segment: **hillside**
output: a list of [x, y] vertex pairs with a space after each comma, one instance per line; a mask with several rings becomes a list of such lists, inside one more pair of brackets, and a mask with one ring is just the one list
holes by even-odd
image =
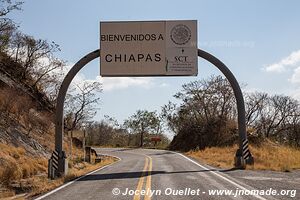
[[6, 144], [18, 147], [23, 147], [26, 151], [32, 155], [47, 155], [52, 147], [48, 141], [53, 140], [53, 125], [52, 121], [53, 115], [53, 107], [48, 101], [46, 96], [36, 88], [30, 87], [25, 83], [31, 81], [30, 79], [20, 80], [17, 73], [21, 67], [20, 66], [7, 57], [0, 56], [0, 106], [1, 114], [0, 129], [0, 142]]
[[0, 177], [1, 181], [0, 190], [4, 195], [6, 190], [10, 194], [12, 190], [21, 192], [27, 188], [24, 185], [24, 180], [38, 174], [46, 174], [47, 168], [47, 161], [54, 146], [54, 136], [52, 119], [53, 117], [53, 111], [50, 109], [52, 105], [45, 106], [47, 109], [42, 109], [46, 102], [44, 99], [40, 98], [42, 93], [32, 89], [18, 80], [17, 77], [18, 65], [7, 58], [1, 57], [0, 64], [0, 146], [1, 150], [0, 157]]
[[[5, 54], [0, 52], [0, 150], [0, 199], [8, 197], [19, 198], [30, 198], [35, 195], [46, 192], [74, 178], [105, 165], [110, 164], [116, 160], [107, 157], [99, 163], [94, 162], [90, 163], [83, 162], [82, 142], [75, 138], [72, 147], [73, 156], [69, 158], [69, 173], [65, 176], [55, 180], [50, 181], [47, 177], [48, 165], [48, 161], [54, 148], [54, 109], [53, 105], [55, 101], [49, 99], [49, 93], [46, 95], [43, 84], [35, 84], [36, 80], [33, 73], [22, 76], [25, 67], [21, 64]], [[71, 153], [67, 133], [64, 142], [64, 150], [69, 154]], [[59, 80], [55, 83], [59, 86]], [[78, 146], [78, 141], [81, 145]]]

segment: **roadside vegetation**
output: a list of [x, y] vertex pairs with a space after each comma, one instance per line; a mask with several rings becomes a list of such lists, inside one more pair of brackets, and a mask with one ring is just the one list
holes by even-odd
[[92, 146], [109, 147], [132, 147], [155, 148], [164, 149], [168, 147], [170, 141], [163, 133], [163, 123], [156, 111], [152, 112], [145, 110], [138, 110], [131, 116], [127, 119], [121, 124], [115, 119], [113, 117], [105, 116], [105, 119], [99, 122], [93, 122], [88, 125], [84, 130], [86, 132], [87, 144]]
[[84, 82], [78, 85], [72, 85], [66, 99], [65, 118], [65, 129], [64, 148], [69, 156], [70, 170], [66, 177], [56, 180], [47, 180], [47, 170], [48, 160], [54, 148], [54, 115], [56, 99], [61, 82], [68, 69], [65, 61], [56, 57], [56, 53], [61, 50], [55, 42], [35, 38], [20, 31], [17, 23], [10, 19], [10, 13], [21, 10], [23, 2], [15, 0], [0, 0], [0, 150], [0, 198], [16, 196], [22, 198], [28, 198], [33, 195], [49, 190], [69, 180], [114, 161], [113, 159], [106, 159], [101, 162], [96, 164], [83, 162], [83, 154], [82, 146], [73, 145], [72, 131], [81, 129], [86, 121], [88, 121], [96, 114], [95, 107], [99, 100], [98, 94], [102, 91], [100, 82]]
[[0, 181], [2, 186], [0, 190], [0, 199], [5, 198], [16, 196], [14, 197], [19, 198], [28, 198], [44, 193], [61, 185], [67, 182], [83, 175], [89, 172], [99, 168], [117, 161], [117, 159], [110, 157], [105, 157], [101, 162], [97, 163], [93, 159], [91, 163], [83, 162], [83, 155], [80, 150], [74, 148], [73, 151], [78, 153], [74, 161], [70, 160], [70, 166], [69, 173], [64, 177], [54, 180], [49, 180], [47, 176], [47, 166], [48, 160], [43, 157], [34, 157], [30, 155], [27, 155], [25, 149], [20, 147], [14, 147], [9, 145], [1, 144], [0, 142], [0, 150], [1, 148], [0, 156], [1, 160], [0, 171]]
[[[265, 141], [259, 146], [251, 145], [250, 149], [255, 159], [255, 162], [253, 166], [247, 166], [247, 169], [254, 170], [270, 170], [288, 172], [296, 169], [300, 169], [300, 149], [282, 145], [269, 141]], [[238, 146], [234, 144], [233, 146], [223, 147], [210, 147], [203, 150], [191, 150], [185, 154], [200, 161], [208, 164], [215, 167], [225, 169], [229, 169], [233, 168], [234, 164], [234, 155]]]
[[[238, 142], [237, 115], [236, 104], [233, 92], [227, 80], [220, 76], [213, 76], [207, 79], [191, 82], [183, 85], [182, 90], [173, 96], [182, 102], [178, 105], [171, 102], [163, 108], [169, 128], [176, 134], [170, 145], [170, 149], [188, 152], [187, 155], [201, 160], [212, 165], [223, 168], [231, 168], [235, 165], [233, 159], [238, 146]], [[255, 161], [255, 165], [247, 169], [264, 169], [284, 171], [289, 171], [295, 169], [300, 169], [300, 158], [299, 154], [300, 142], [300, 105], [299, 101], [289, 96], [279, 95], [272, 95], [261, 92], [256, 92], [250, 93], [244, 92], [246, 111], [247, 134], [250, 144], [250, 150], [254, 157]]]
[[117, 159], [111, 157], [107, 157], [100, 162], [99, 163], [95, 163], [79, 162], [74, 164], [69, 170], [68, 174], [64, 177], [50, 181], [47, 176], [37, 176], [33, 178], [33, 183], [32, 181], [33, 188], [32, 192], [26, 195], [25, 197], [28, 198], [39, 195], [39, 194], [43, 194], [60, 186], [64, 184], [88, 173], [98, 169], [102, 167], [113, 163], [117, 161]]
[[[176, 134], [169, 148], [176, 150], [189, 151], [197, 148], [201, 150], [210, 147], [219, 147], [237, 144], [238, 139], [237, 122], [237, 114], [235, 98], [229, 82], [221, 76], [213, 76], [207, 79], [191, 82], [183, 85], [181, 91], [173, 96], [181, 102], [179, 105], [171, 102], [162, 108], [169, 127]], [[251, 145], [252, 144], [258, 145], [267, 139], [280, 144], [296, 147], [300, 147], [300, 105], [299, 101], [289, 96], [279, 95], [272, 95], [261, 92], [256, 92], [250, 93], [244, 92], [246, 111], [246, 119], [247, 131]]]

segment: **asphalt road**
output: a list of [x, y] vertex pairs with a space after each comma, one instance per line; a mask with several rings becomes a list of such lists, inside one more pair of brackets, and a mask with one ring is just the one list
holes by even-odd
[[260, 171], [234, 170], [220, 170], [197, 162], [180, 154], [173, 152], [160, 150], [140, 149], [97, 149], [98, 153], [111, 155], [119, 157], [119, 161], [103, 169], [97, 171], [59, 189], [38, 198], [48, 200], [74, 200], [93, 199], [108, 200], [112, 199], [125, 200], [138, 200], [143, 199], [148, 200], [153, 199], [169, 200], [174, 199], [178, 200], [209, 199], [292, 199], [300, 199], [300, 172], [282, 173], [278, 172]]

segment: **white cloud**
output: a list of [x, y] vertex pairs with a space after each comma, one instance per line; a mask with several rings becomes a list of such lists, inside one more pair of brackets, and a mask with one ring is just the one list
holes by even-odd
[[287, 80], [291, 83], [295, 85], [294, 86], [297, 88], [293, 90], [290, 95], [295, 98], [299, 100], [300, 100], [300, 66], [298, 66], [298, 67], [294, 69], [292, 76]]
[[289, 55], [278, 62], [264, 67], [263, 70], [267, 72], [275, 72], [277, 73], [288, 72], [289, 77], [287, 81], [291, 83], [290, 87], [288, 94], [294, 98], [299, 99], [300, 101], [300, 54], [300, 50], [293, 52]]
[[243, 93], [252, 93], [259, 92], [263, 92], [260, 88], [250, 87], [246, 86], [248, 87], [246, 87], [243, 89]]
[[170, 85], [166, 83], [161, 83], [160, 86], [162, 88], [169, 87]]
[[[58, 68], [50, 72], [49, 75], [57, 75], [57, 77], [56, 78], [62, 83], [63, 80], [67, 74], [74, 65], [73, 63], [68, 63], [68, 64], [62, 67], [63, 68]], [[89, 81], [91, 80], [86, 80], [84, 74], [79, 72], [76, 75], [73, 79], [69, 87], [69, 93], [70, 91], [75, 92], [79, 92], [79, 89], [75, 85], [82, 86], [84, 82]]]
[[296, 89], [298, 90], [293, 91], [293, 94], [291, 96], [296, 99], [300, 101], [300, 89]]
[[300, 66], [298, 67], [295, 69], [294, 68], [294, 73], [293, 74], [289, 80], [289, 82], [296, 84], [300, 84]]
[[264, 69], [265, 71], [270, 72], [276, 72], [280, 73], [285, 71], [286, 70], [284, 66], [279, 64], [271, 64], [273, 65], [266, 66]]
[[145, 77], [99, 77], [98, 75], [97, 80], [99, 80], [102, 84], [103, 82], [103, 87], [104, 91], [110, 91], [120, 89], [126, 89], [130, 87], [136, 87], [149, 88], [154, 86], [154, 80], [153, 78]]
[[[53, 71], [52, 73], [56, 74], [60, 74], [61, 75], [60, 78], [62, 79], [61, 82], [64, 79], [67, 74], [74, 65], [73, 63], [68, 63], [68, 64], [64, 66], [61, 68], [59, 68]], [[79, 72], [78, 72], [74, 78], [73, 79], [71, 85], [82, 85], [83, 83], [86, 79], [84, 74]], [[89, 81], [88, 79], [87, 81]]]
[[[95, 80], [88, 80], [83, 74], [79, 72], [74, 78], [72, 81], [71, 87], [74, 87], [74, 85], [81, 85], [85, 82], [97, 81], [101, 83], [104, 91], [111, 91], [116, 90], [127, 89], [133, 87], [138, 87], [148, 89], [154, 87], [166, 87], [170, 86], [166, 83], [156, 83], [154, 78], [148, 77], [103, 77], [97, 76]], [[64, 66], [62, 70], [58, 70], [52, 73], [61, 73], [64, 75], [61, 77], [65, 77], [65, 76], [74, 64], [70, 63], [68, 65]]]
[[295, 67], [299, 62], [300, 64], [300, 50], [293, 52], [288, 56], [282, 59], [282, 60], [277, 63], [272, 64], [265, 67], [264, 68], [265, 71], [270, 72], [276, 72], [280, 73], [286, 71], [288, 67]]

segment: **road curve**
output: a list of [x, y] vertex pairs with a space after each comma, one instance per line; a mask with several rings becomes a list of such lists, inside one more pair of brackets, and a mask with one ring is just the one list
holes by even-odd
[[[119, 157], [120, 161], [86, 176], [60, 189], [37, 198], [36, 200], [44, 199], [47, 200], [60, 200], [69, 199], [76, 200], [91, 199], [108, 200], [112, 199], [125, 200], [154, 200], [156, 199], [167, 200], [222, 199], [295, 199], [299, 198], [299, 194], [293, 193], [282, 195], [278, 189], [277, 194], [269, 195], [266, 192], [271, 189], [266, 185], [258, 185], [256, 188], [255, 180], [246, 182], [242, 177], [247, 177], [247, 171], [240, 171], [234, 172], [218, 170], [208, 166], [199, 163], [178, 153], [163, 150], [141, 149], [107, 149], [95, 149], [99, 153]], [[298, 189], [300, 185], [296, 183], [284, 189], [294, 190]], [[245, 194], [251, 190], [259, 193]], [[272, 190], [277, 190], [273, 186]]]

